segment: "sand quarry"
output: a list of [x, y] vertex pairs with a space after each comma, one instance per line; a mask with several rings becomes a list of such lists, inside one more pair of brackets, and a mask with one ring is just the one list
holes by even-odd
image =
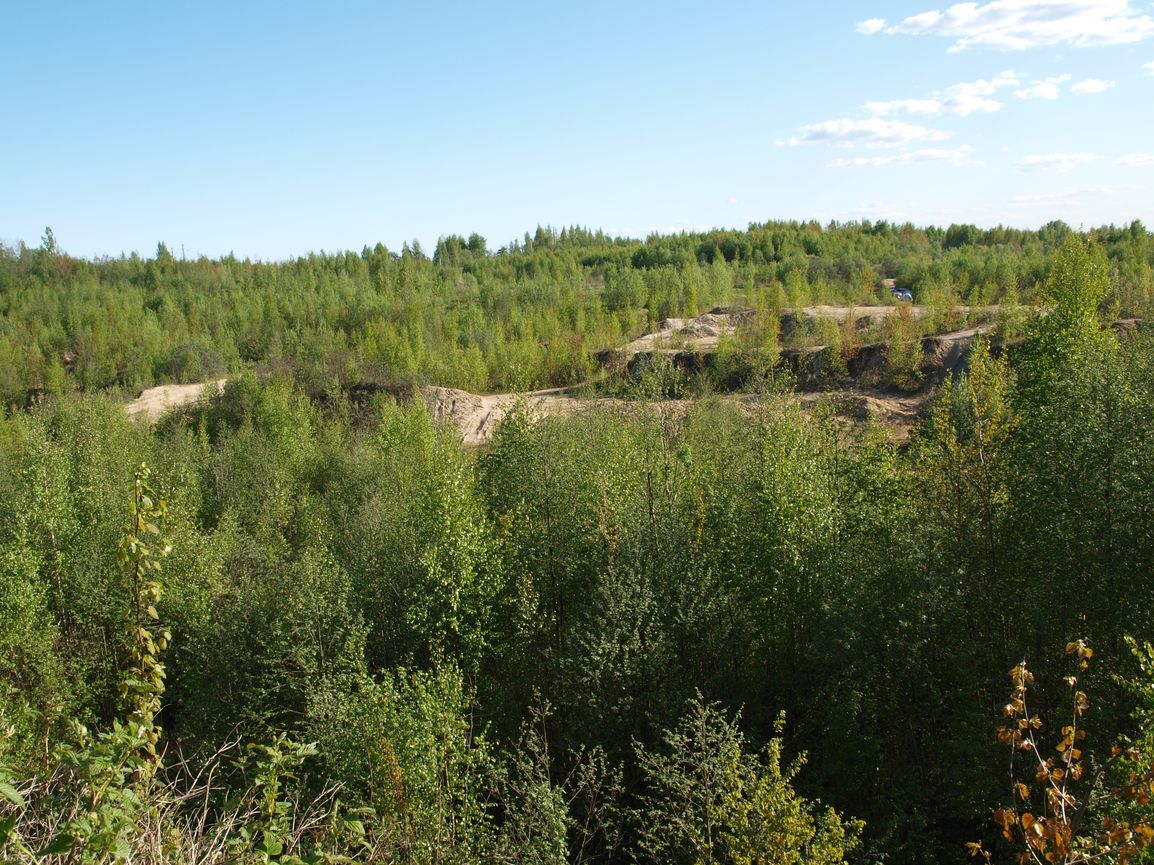
[[[590, 408], [626, 408], [632, 403], [608, 397], [579, 398], [571, 395], [573, 389], [555, 388], [525, 393], [477, 394], [451, 388], [428, 386], [417, 389], [417, 396], [425, 401], [435, 422], [453, 426], [464, 444], [479, 445], [490, 440], [501, 421], [518, 402], [523, 400], [534, 414], [568, 416]], [[638, 353], [688, 351], [706, 353], [716, 350], [722, 337], [733, 334], [741, 322], [753, 314], [747, 310], [715, 310], [692, 319], [665, 319], [656, 331], [644, 335], [619, 348], [617, 355], [627, 360]], [[929, 393], [898, 395], [882, 391], [848, 389], [835, 391], [798, 393], [796, 397], [806, 406], [814, 406], [830, 395], [836, 396], [838, 414], [856, 419], [873, 417], [884, 424], [896, 441], [907, 438]], [[165, 385], [147, 389], [125, 406], [128, 415], [154, 422], [168, 411], [222, 392], [226, 378], [195, 384]], [[990, 323], [923, 338], [934, 343], [926, 347], [945, 367], [952, 368], [963, 359], [975, 337], [994, 328]], [[832, 307], [817, 306], [796, 310], [783, 310], [783, 314], [799, 318], [864, 319], [876, 320], [895, 314], [897, 306]], [[668, 400], [656, 404], [661, 411], [684, 412], [691, 402]], [[991, 315], [997, 307], [957, 308], [962, 314]], [[749, 404], [757, 398], [745, 395], [731, 395], [723, 398]], [[918, 318], [925, 312], [914, 306], [910, 311]], [[805, 350], [820, 353], [821, 345]]]

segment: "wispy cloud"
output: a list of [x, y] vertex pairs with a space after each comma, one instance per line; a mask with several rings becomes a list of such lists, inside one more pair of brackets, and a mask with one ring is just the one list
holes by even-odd
[[1114, 164], [1120, 166], [1141, 166], [1154, 165], [1154, 154], [1130, 154], [1116, 159]]
[[1154, 61], [1143, 63], [1143, 68], [1152, 75], [1154, 75]]
[[1096, 94], [1104, 92], [1116, 86], [1116, 82], [1099, 79], [1090, 78], [1077, 82], [1071, 86], [1071, 92], [1079, 94]]
[[1052, 211], [1055, 206], [1066, 204], [1087, 204], [1094, 200], [1118, 195], [1119, 193], [1142, 191], [1142, 187], [1131, 185], [1116, 185], [1112, 186], [1101, 185], [1097, 186], [1085, 186], [1056, 192], [1034, 193], [1019, 195], [1012, 198], [1008, 202], [1011, 206], [1019, 208], [1038, 208]]
[[906, 99], [882, 101], [871, 101], [866, 103], [865, 108], [868, 113], [877, 116], [886, 116], [891, 114], [903, 112], [923, 116], [937, 116], [943, 113], [943, 105], [940, 99], [931, 97], [920, 99]]
[[1024, 171], [1042, 170], [1065, 173], [1082, 164], [1093, 161], [1098, 158], [1096, 154], [1088, 153], [1056, 153], [1040, 155], [1028, 155], [1016, 164]]
[[876, 26], [881, 19], [869, 19], [858, 24], [858, 32], [936, 36], [955, 40], [949, 49], [951, 53], [974, 48], [985, 48], [1008, 51], [1063, 44], [1079, 47], [1131, 43], [1154, 37], [1154, 18], [1134, 8], [1129, 0], [993, 0], [987, 3], [967, 2], [958, 3], [942, 11], [935, 9], [908, 17], [890, 26]]
[[778, 146], [793, 146], [824, 143], [850, 146], [861, 144], [867, 147], [898, 147], [918, 141], [940, 141], [948, 138], [948, 133], [918, 125], [895, 120], [886, 120], [875, 117], [862, 120], [854, 120], [846, 118], [805, 125], [799, 135], [777, 142]]
[[1032, 82], [1031, 86], [1015, 90], [1015, 94], [1019, 99], [1028, 100], [1040, 99], [1052, 101], [1059, 98], [1061, 84], [1071, 79], [1071, 74], [1061, 74], [1063, 75], [1049, 77], [1043, 80]]
[[956, 167], [971, 166], [982, 166], [984, 162], [970, 158], [970, 148], [966, 146], [956, 149], [947, 149], [929, 148], [889, 155], [870, 157], [844, 158], [835, 159], [828, 163], [829, 167], [837, 168], [858, 167], [884, 167], [925, 162], [944, 162]]
[[855, 29], [859, 34], [866, 35], [871, 35], [880, 31], [885, 27], [885, 19], [879, 18], [873, 18], [861, 21], [856, 24]]
[[867, 102], [865, 107], [868, 112], [876, 116], [886, 116], [901, 112], [922, 116], [932, 117], [944, 115], [966, 116], [975, 113], [987, 113], [997, 111], [1003, 107], [1002, 103], [990, 97], [1000, 89], [1012, 86], [1017, 86], [1021, 83], [1011, 69], [990, 78], [955, 84], [942, 91], [934, 91], [925, 98]]

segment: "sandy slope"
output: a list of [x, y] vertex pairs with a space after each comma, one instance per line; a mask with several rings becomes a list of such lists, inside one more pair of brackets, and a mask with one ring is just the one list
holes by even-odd
[[[500, 423], [519, 400], [524, 400], [536, 416], [570, 416], [576, 413], [600, 408], [627, 412], [641, 408], [655, 408], [674, 417], [682, 416], [693, 404], [693, 400], [666, 400], [639, 402], [604, 397], [577, 399], [556, 391], [542, 391], [525, 394], [503, 394], [481, 395], [451, 388], [423, 387], [418, 392], [436, 423], [448, 423], [459, 431], [460, 440], [467, 445], [481, 445], [491, 440]], [[796, 397], [806, 410], [816, 410], [824, 402], [833, 400], [835, 415], [853, 422], [872, 418], [882, 423], [895, 441], [904, 441], [912, 431], [928, 393], [897, 396], [880, 392], [848, 390], [844, 391], [797, 393]], [[729, 394], [718, 398], [751, 413], [756, 412], [760, 398], [747, 394]]]
[[[824, 305], [806, 307], [801, 309], [784, 309], [783, 314], [799, 314], [808, 318], [831, 318], [842, 322], [851, 316], [856, 319], [867, 318], [880, 319], [895, 315], [903, 307], [895, 305], [844, 306], [840, 307]], [[999, 306], [956, 306], [949, 308], [954, 312], [966, 315], [974, 314], [988, 316], [997, 313]], [[926, 313], [926, 307], [910, 305], [909, 309], [914, 318], [922, 318]]]
[[[425, 387], [418, 390], [435, 421], [448, 423], [459, 430], [462, 442], [475, 445], [487, 442], [516, 401], [523, 398], [538, 414], [569, 416], [579, 411], [599, 407], [625, 408], [630, 402], [608, 398], [577, 399], [568, 395], [567, 389], [557, 388], [522, 394], [511, 393], [480, 395], [452, 388]], [[929, 393], [898, 395], [871, 390], [798, 394], [803, 406], [815, 407], [828, 397], [834, 399], [838, 415], [859, 420], [872, 417], [887, 426], [895, 440], [904, 440], [908, 436]], [[707, 351], [716, 347], [722, 334], [731, 333], [747, 312], [714, 312], [692, 319], [666, 319], [657, 331], [634, 340], [622, 348], [626, 356], [644, 352], [675, 348]], [[944, 369], [951, 370], [958, 365], [975, 337], [993, 330], [996, 325], [988, 323], [923, 338]], [[894, 306], [848, 308], [830, 307], [811, 307], [800, 311], [805, 316], [838, 318], [893, 315]], [[667, 401], [670, 411], [682, 411], [689, 401]], [[964, 308], [963, 312], [983, 312], [997, 308]], [[731, 396], [724, 399], [749, 404], [750, 399]], [[810, 350], [820, 353], [821, 345]]]
[[[451, 388], [429, 386], [417, 390], [435, 421], [448, 423], [459, 430], [462, 442], [473, 445], [487, 442], [513, 405], [521, 398], [538, 414], [567, 416], [592, 407], [627, 407], [627, 401], [605, 398], [574, 399], [565, 388], [555, 388], [523, 394], [507, 393], [482, 395]], [[706, 351], [716, 348], [722, 335], [732, 334], [740, 322], [750, 314], [748, 310], [717, 310], [692, 319], [666, 319], [658, 330], [634, 340], [621, 348], [626, 357], [642, 352], [676, 348]], [[860, 419], [874, 415], [893, 431], [895, 438], [906, 438], [927, 395], [896, 396], [872, 391], [841, 391], [839, 414]], [[146, 390], [125, 407], [131, 417], [143, 416], [153, 423], [167, 410], [197, 401], [204, 393], [221, 393], [225, 378], [204, 383], [160, 386]], [[848, 316], [880, 318], [894, 314], [896, 306], [835, 307], [817, 306], [783, 312], [813, 318], [826, 317], [844, 321]], [[944, 355], [958, 354], [972, 338], [993, 328], [990, 323], [925, 338], [936, 341], [934, 348], [948, 367], [950, 359]], [[798, 395], [804, 406], [815, 406], [822, 400], [823, 394]], [[961, 313], [992, 313], [997, 307], [960, 308]], [[683, 411], [687, 403], [668, 401], [670, 411]], [[922, 316], [923, 310], [913, 306], [913, 315]], [[727, 397], [739, 402], [749, 402], [749, 398]]]
[[144, 416], [151, 422], [155, 422], [169, 409], [195, 402], [207, 391], [211, 395], [222, 392], [226, 379], [222, 378], [217, 380], [201, 383], [177, 385], [164, 385], [144, 390], [140, 395], [125, 406], [125, 410], [130, 417]]
[[[644, 335], [626, 344], [620, 351], [627, 357], [644, 352], [668, 350], [694, 350], [707, 351], [716, 349], [722, 336], [732, 335], [741, 321], [753, 315], [751, 310], [723, 310], [719, 309], [691, 319], [673, 318], [663, 320], [656, 331]], [[857, 320], [867, 318], [876, 321], [896, 314], [901, 307], [897, 305], [878, 305], [842, 307], [819, 305], [797, 309], [787, 308], [782, 310], [782, 315], [810, 319], [830, 318], [843, 323], [849, 316]], [[973, 314], [990, 316], [997, 312], [997, 306], [959, 306], [951, 309], [964, 316]], [[913, 318], [921, 318], [927, 313], [924, 307], [909, 306]]]
[[740, 321], [749, 316], [749, 311], [715, 311], [691, 319], [673, 318], [662, 321], [657, 331], [641, 336], [622, 347], [621, 351], [628, 356], [639, 353], [668, 348], [678, 348], [708, 350], [717, 348], [721, 336], [732, 334]]

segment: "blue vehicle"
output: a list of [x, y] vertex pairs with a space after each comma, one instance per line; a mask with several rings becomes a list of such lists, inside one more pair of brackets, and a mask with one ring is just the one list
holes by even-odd
[[913, 302], [913, 296], [911, 290], [904, 288], [894, 287], [890, 289], [893, 296], [899, 302], [905, 301], [908, 302]]

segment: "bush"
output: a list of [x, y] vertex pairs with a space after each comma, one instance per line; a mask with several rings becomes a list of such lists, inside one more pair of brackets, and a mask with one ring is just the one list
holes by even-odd
[[217, 351], [207, 346], [197, 343], [186, 343], [173, 350], [163, 372], [173, 380], [182, 383], [194, 383], [209, 379], [216, 379], [226, 374], [228, 370], [227, 363]]
[[832, 809], [822, 810], [796, 793], [791, 783], [805, 760], [800, 757], [783, 770], [781, 737], [771, 738], [763, 753], [748, 753], [743, 733], [715, 704], [706, 703], [698, 693], [679, 723], [664, 735], [665, 750], [658, 754], [637, 746], [638, 761], [647, 786], [638, 815], [640, 845], [652, 861], [666, 863], [733, 863], [739, 865], [791, 865], [804, 862], [825, 865], [842, 862], [857, 847], [862, 824], [855, 820], [844, 820]]

